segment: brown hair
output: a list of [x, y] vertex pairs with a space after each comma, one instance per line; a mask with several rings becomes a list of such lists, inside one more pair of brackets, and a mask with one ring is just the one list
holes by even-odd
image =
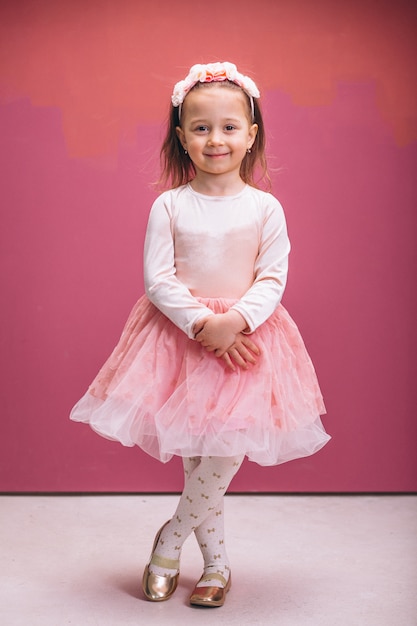
[[[165, 138], [160, 152], [161, 168], [161, 175], [158, 183], [161, 188], [175, 188], [187, 183], [195, 177], [195, 168], [189, 157], [185, 152], [177, 136], [176, 127], [180, 126], [179, 108], [171, 105]], [[271, 186], [268, 171], [265, 153], [265, 130], [261, 110], [257, 99], [253, 98], [254, 118], [251, 122], [257, 124], [258, 130], [251, 151], [247, 153], [241, 164], [240, 175], [243, 181], [252, 186], [269, 190]], [[239, 86], [229, 81], [212, 83], [196, 83], [192, 89], [208, 87], [214, 84], [241, 90]], [[252, 117], [250, 106], [249, 96], [247, 95], [249, 116]]]

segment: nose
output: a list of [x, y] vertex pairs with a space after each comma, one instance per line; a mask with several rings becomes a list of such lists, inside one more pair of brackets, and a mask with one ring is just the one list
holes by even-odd
[[223, 138], [220, 131], [216, 129], [213, 129], [210, 133], [209, 137], [208, 138], [208, 144], [213, 146], [216, 145], [221, 145], [225, 142], [223, 142]]

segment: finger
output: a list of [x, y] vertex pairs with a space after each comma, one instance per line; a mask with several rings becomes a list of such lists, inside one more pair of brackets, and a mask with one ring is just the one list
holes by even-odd
[[210, 316], [208, 316], [206, 317], [201, 319], [196, 322], [193, 329], [195, 338], [196, 338], [199, 333], [203, 330], [206, 323]]
[[258, 346], [250, 339], [246, 336], [242, 334], [241, 340], [242, 344], [252, 352], [258, 355], [262, 354]]
[[206, 348], [212, 346], [213, 344], [206, 338], [204, 334], [200, 334], [196, 337], [196, 341], [200, 343], [201, 343], [202, 346]]
[[243, 358], [246, 362], [254, 365], [257, 361], [253, 353], [249, 350], [242, 344], [238, 344], [232, 347], [237, 351], [241, 358]]
[[252, 363], [256, 363], [256, 360], [252, 352], [251, 352], [242, 344], [238, 344], [232, 347], [234, 348], [232, 349], [236, 350], [240, 357], [244, 359], [246, 361]]
[[222, 357], [228, 369], [233, 370], [231, 371], [236, 371], [236, 368], [233, 363], [228, 353], [225, 353]]
[[215, 351], [216, 347], [208, 342], [203, 340], [199, 341], [197, 338], [196, 340], [200, 342], [201, 346], [207, 350], [205, 351], [211, 352]]
[[236, 348], [233, 348], [228, 351], [228, 354], [232, 357], [234, 362], [240, 367], [243, 369], [248, 369], [248, 364], [246, 360], [242, 356]]

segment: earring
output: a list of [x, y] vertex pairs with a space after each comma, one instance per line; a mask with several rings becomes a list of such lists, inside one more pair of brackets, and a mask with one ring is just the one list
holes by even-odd
[[184, 147], [184, 152], [186, 156], [188, 153], [188, 152]]
[[251, 152], [251, 148], [248, 148], [247, 151], [248, 154], [252, 153]]

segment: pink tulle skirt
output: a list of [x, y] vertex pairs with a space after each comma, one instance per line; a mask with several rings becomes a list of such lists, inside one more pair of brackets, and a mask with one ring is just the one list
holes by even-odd
[[[277, 464], [313, 454], [330, 440], [319, 417], [325, 410], [314, 368], [297, 327], [282, 305], [250, 337], [262, 351], [257, 363], [246, 371], [238, 368], [236, 372], [227, 369], [223, 361], [205, 350], [198, 342], [191, 340], [143, 296], [133, 308], [118, 344], [88, 390], [71, 412], [71, 420], [87, 423], [99, 434], [128, 446], [137, 445], [150, 455], [166, 463], [174, 456], [233, 456], [244, 454], [252, 461], [264, 466]], [[199, 299], [216, 313], [226, 312], [233, 303], [230, 299]]]

